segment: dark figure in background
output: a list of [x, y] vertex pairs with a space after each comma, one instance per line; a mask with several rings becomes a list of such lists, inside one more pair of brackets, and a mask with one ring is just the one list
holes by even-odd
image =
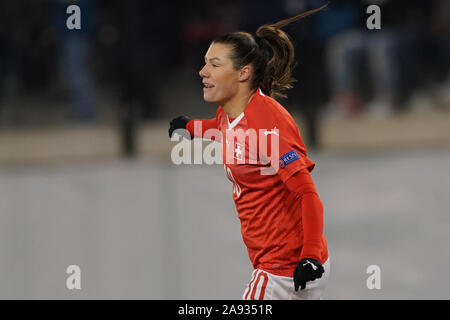
[[[79, 120], [86, 121], [96, 118], [96, 111], [94, 107], [95, 91], [95, 84], [89, 62], [91, 51], [91, 44], [92, 38], [95, 32], [96, 22], [96, 0], [53, 0], [53, 16], [55, 27], [59, 37], [60, 63], [61, 71], [63, 80], [69, 88], [72, 107], [72, 112], [70, 116], [73, 120]], [[66, 23], [69, 16], [66, 9], [71, 5], [76, 5], [80, 7], [81, 15], [81, 29], [77, 29], [69, 30]]]
[[0, 113], [2, 109], [3, 84], [3, 80], [5, 76], [8, 56], [7, 58], [8, 39], [7, 25], [6, 18], [7, 20], [6, 12], [5, 8], [6, 6], [4, 2], [0, 2]]
[[118, 84], [120, 92], [119, 120], [121, 129], [122, 145], [122, 153], [128, 157], [136, 154], [136, 132], [139, 121], [160, 117], [161, 107], [159, 91], [165, 83], [169, 74], [178, 63], [177, 55], [179, 42], [175, 40], [179, 32], [179, 15], [181, 15], [175, 2], [156, 2], [132, 0], [128, 1], [114, 1], [117, 11], [117, 26], [119, 31], [118, 66]]
[[398, 91], [398, 110], [403, 111], [418, 111], [430, 108], [432, 104], [432, 100], [430, 94], [430, 85], [432, 81], [435, 68], [439, 66], [440, 62], [437, 58], [436, 51], [433, 47], [433, 41], [429, 30], [433, 20], [432, 15], [433, 10], [438, 9], [437, 1], [405, 0], [390, 0], [380, 5], [382, 12], [382, 29], [390, 28], [396, 34], [395, 41], [395, 48], [397, 57], [399, 74], [398, 75], [399, 82]]
[[430, 27], [430, 32], [440, 54], [440, 60], [438, 66], [439, 71], [437, 77], [437, 95], [440, 101], [439, 101], [446, 110], [450, 111], [450, 2], [447, 0], [437, 0], [436, 5], [433, 11], [433, 18]]
[[176, 16], [180, 14], [175, 3], [165, 1], [159, 2], [139, 1], [118, 1], [119, 14], [118, 21], [120, 37], [120, 75], [122, 99], [136, 108], [136, 116], [143, 119], [157, 118], [161, 113], [159, 90], [163, 86], [168, 75], [177, 65], [178, 40], [177, 40], [179, 20]]

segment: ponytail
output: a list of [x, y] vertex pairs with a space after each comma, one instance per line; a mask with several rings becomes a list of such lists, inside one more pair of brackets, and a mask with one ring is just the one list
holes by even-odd
[[264, 93], [273, 97], [288, 97], [282, 91], [292, 88], [292, 83], [296, 81], [291, 76], [292, 68], [295, 52], [293, 44], [289, 37], [281, 28], [292, 22], [313, 14], [325, 8], [329, 4], [326, 4], [316, 9], [310, 10], [289, 18], [285, 19], [273, 24], [260, 26], [257, 30], [255, 38], [268, 44], [272, 52], [272, 56], [266, 65], [264, 75], [259, 84], [259, 86]]

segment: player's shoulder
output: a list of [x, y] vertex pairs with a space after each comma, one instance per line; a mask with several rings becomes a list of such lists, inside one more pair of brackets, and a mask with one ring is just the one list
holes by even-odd
[[292, 117], [288, 111], [277, 101], [271, 97], [262, 93], [261, 89], [257, 89], [257, 91], [251, 100], [248, 106], [245, 111], [245, 115], [250, 126], [255, 128], [261, 128], [266, 129], [275, 126], [279, 127], [291, 123]]

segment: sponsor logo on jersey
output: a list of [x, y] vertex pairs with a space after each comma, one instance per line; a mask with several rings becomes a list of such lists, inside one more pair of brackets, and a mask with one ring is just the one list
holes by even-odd
[[271, 131], [266, 130], [264, 131], [264, 135], [266, 136], [270, 134], [274, 134], [278, 136], [279, 136], [278, 130], [276, 126], [275, 125], [274, 129], [270, 130]]
[[283, 168], [290, 163], [298, 159], [300, 159], [300, 157], [296, 151], [297, 150], [293, 150], [289, 152], [282, 156], [281, 157], [279, 163], [281, 168]]

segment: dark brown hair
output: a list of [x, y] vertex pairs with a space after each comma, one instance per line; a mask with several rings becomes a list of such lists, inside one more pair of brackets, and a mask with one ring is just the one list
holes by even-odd
[[232, 48], [232, 59], [235, 69], [239, 69], [246, 65], [252, 65], [253, 69], [253, 77], [251, 85], [251, 89], [261, 88], [263, 93], [272, 97], [287, 97], [282, 91], [292, 88], [292, 84], [295, 80], [291, 77], [292, 65], [294, 58], [294, 47], [289, 37], [281, 28], [292, 22], [315, 13], [325, 8], [328, 4], [316, 9], [310, 10], [289, 18], [280, 21], [273, 24], [263, 25], [258, 28], [255, 35], [245, 32], [236, 32], [230, 33], [215, 39], [213, 43], [229, 44]]

